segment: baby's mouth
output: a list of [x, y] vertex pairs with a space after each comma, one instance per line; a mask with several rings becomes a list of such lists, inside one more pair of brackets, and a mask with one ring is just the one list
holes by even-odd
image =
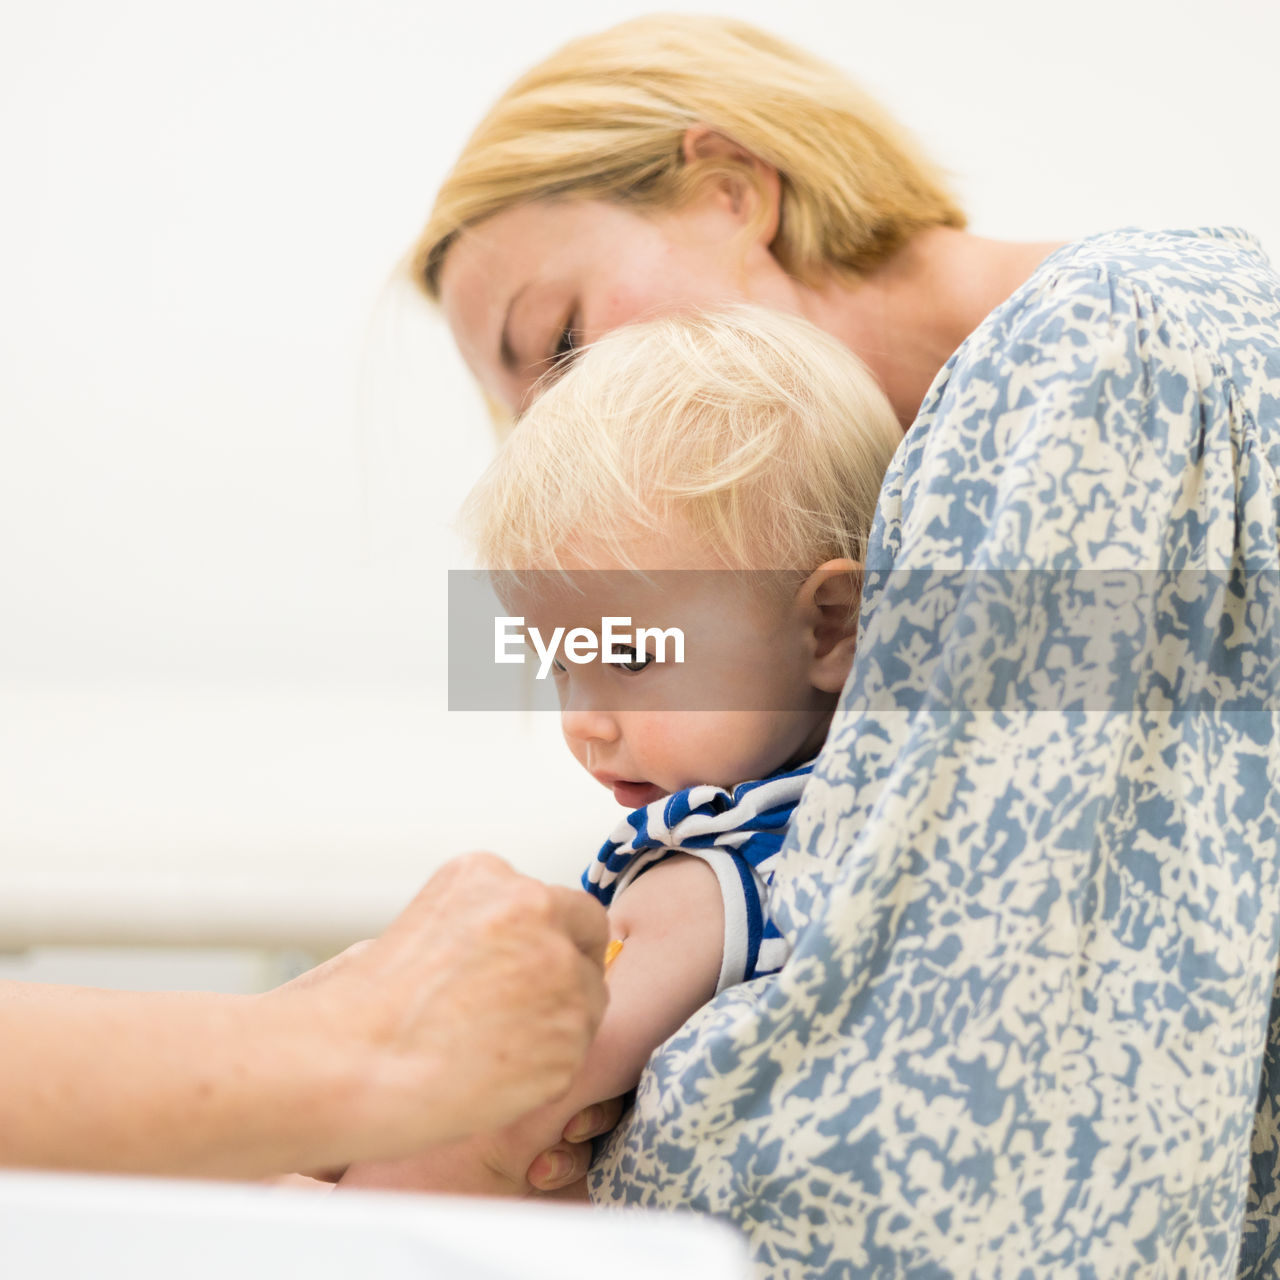
[[605, 784], [610, 787], [616, 801], [626, 808], [635, 809], [642, 808], [667, 794], [663, 789], [651, 783], [641, 781], [610, 779]]

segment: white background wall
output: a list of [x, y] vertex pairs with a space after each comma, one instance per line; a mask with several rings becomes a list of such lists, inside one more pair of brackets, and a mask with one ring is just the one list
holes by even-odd
[[[621, 0], [443, 5], [422, 0], [138, 0], [9, 2], [0, 13], [0, 778], [0, 939], [255, 941], [276, 922], [285, 941], [338, 940], [362, 921], [375, 926], [445, 852], [486, 842], [551, 877], [569, 879], [615, 813], [554, 745], [555, 725], [444, 711], [444, 569], [461, 563], [447, 521], [491, 447], [484, 412], [437, 318], [389, 279], [466, 133], [510, 78], [569, 37], [646, 10]], [[827, 55], [872, 88], [948, 168], [980, 234], [1064, 239], [1117, 225], [1243, 224], [1280, 254], [1280, 111], [1274, 91], [1280, 8], [1273, 0], [1119, 0], [738, 4], [731, 10]], [[546, 796], [534, 819], [513, 811], [512, 796]]]

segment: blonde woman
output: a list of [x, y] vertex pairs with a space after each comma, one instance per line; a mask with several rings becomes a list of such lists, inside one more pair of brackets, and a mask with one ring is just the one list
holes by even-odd
[[604, 1202], [693, 1207], [730, 1218], [749, 1233], [761, 1273], [769, 1276], [1272, 1275], [1280, 1264], [1274, 1118], [1280, 1087], [1272, 993], [1280, 950], [1280, 279], [1243, 231], [1111, 232], [1064, 245], [979, 239], [911, 143], [836, 69], [761, 32], [726, 18], [643, 18], [569, 45], [512, 86], [469, 140], [411, 257], [413, 277], [439, 305], [488, 398], [511, 416], [604, 331], [649, 315], [745, 298], [804, 316], [860, 354], [878, 379], [908, 435], [885, 480], [870, 545], [858, 651], [825, 748], [796, 814], [777, 878], [776, 911], [792, 955], [780, 975], [723, 991], [655, 1054], [641, 1080], [634, 1110], [591, 1175], [593, 1197]]

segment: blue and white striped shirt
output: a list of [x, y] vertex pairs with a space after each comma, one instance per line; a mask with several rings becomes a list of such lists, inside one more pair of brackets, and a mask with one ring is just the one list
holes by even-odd
[[773, 861], [781, 847], [795, 807], [815, 763], [812, 759], [798, 767], [734, 787], [731, 791], [712, 785], [699, 785], [668, 795], [628, 814], [601, 848], [582, 878], [583, 887], [606, 906], [634, 879], [676, 853], [704, 860], [718, 876], [724, 905], [725, 943], [717, 992], [748, 979], [780, 971], [789, 948], [767, 911]]

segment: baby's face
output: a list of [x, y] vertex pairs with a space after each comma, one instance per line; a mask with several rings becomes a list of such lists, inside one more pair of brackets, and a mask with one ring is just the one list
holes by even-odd
[[[658, 570], [640, 574], [625, 570], [572, 572], [569, 582], [548, 573], [512, 596], [511, 607], [545, 638], [559, 628], [583, 627], [598, 635], [604, 618], [630, 619], [611, 648], [628, 662], [571, 661], [561, 646], [554, 669], [565, 740], [577, 760], [627, 808], [638, 808], [666, 794], [705, 782], [729, 788], [813, 756], [823, 742], [836, 698], [811, 684], [812, 635], [792, 596], [798, 577], [716, 570]], [[637, 628], [662, 631], [677, 627], [683, 635], [683, 662], [674, 662], [675, 642], [650, 635], [637, 647]]]

